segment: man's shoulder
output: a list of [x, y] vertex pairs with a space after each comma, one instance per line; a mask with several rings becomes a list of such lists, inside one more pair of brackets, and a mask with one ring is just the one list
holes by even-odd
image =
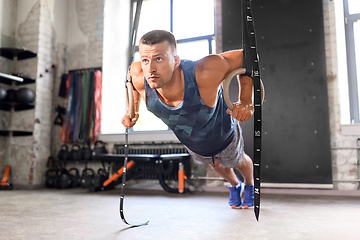
[[144, 89], [145, 87], [144, 83], [144, 79], [143, 72], [141, 66], [141, 62], [134, 62], [131, 64], [130, 73], [131, 71], [132, 81], [134, 86], [136, 90], [140, 91]]
[[195, 61], [186, 59], [182, 59], [180, 64], [181, 68], [185, 71], [193, 71], [196, 67], [196, 71], [201, 71], [207, 69], [211, 69], [220, 63], [222, 57], [220, 56], [222, 55], [216, 55], [215, 54], [206, 56], [205, 57]]
[[222, 55], [217, 54], [213, 54], [207, 56], [200, 60], [198, 62], [195, 73], [197, 82], [199, 88], [205, 87], [206, 88], [210, 88], [216, 91], [219, 85], [223, 80], [225, 76], [229, 69], [229, 65]]
[[142, 74], [142, 71], [141, 62], [139, 61], [135, 62], [134, 61], [131, 65], [131, 73], [136, 74], [134, 75], [141, 74]]
[[220, 67], [224, 64], [224, 60], [225, 60], [221, 55], [217, 54], [211, 54], [199, 60], [197, 65], [197, 69], [201, 71], [202, 70], [213, 70]]

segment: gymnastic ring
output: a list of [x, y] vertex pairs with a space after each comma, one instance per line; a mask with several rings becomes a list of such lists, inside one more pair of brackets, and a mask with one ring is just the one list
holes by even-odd
[[127, 92], [127, 110], [130, 115], [130, 117], [132, 120], [135, 116], [135, 112], [134, 97], [133, 86], [131, 82], [127, 82], [126, 84]]
[[[240, 69], [236, 69], [233, 71], [225, 78], [223, 86], [224, 92], [224, 98], [227, 105], [230, 110], [233, 110], [234, 107], [232, 102], [230, 98], [229, 92], [229, 88], [230, 84], [234, 77], [238, 75], [245, 74], [246, 70], [245, 68], [238, 68]], [[262, 96], [262, 103], [264, 102], [265, 96], [265, 89], [262, 80], [260, 80]], [[240, 97], [241, 90], [241, 86], [239, 83], [239, 95]], [[237, 80], [239, 81], [238, 77]], [[240, 102], [240, 99], [239, 100]]]

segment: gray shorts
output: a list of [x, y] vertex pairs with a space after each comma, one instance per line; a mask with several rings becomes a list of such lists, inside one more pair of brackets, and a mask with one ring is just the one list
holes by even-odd
[[212, 164], [213, 160], [217, 160], [224, 166], [229, 168], [233, 168], [239, 165], [242, 161], [244, 157], [244, 143], [242, 135], [242, 131], [241, 128], [238, 122], [236, 129], [236, 131], [234, 137], [232, 141], [224, 150], [213, 157], [208, 157], [202, 156], [194, 152], [187, 148], [188, 151], [192, 156], [194, 160], [201, 164]]

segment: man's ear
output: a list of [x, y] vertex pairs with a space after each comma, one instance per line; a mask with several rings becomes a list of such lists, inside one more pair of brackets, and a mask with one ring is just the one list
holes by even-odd
[[180, 57], [177, 55], [174, 56], [175, 64], [175, 68], [178, 68], [180, 64]]

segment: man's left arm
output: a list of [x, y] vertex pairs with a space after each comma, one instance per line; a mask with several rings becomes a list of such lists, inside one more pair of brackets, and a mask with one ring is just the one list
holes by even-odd
[[248, 121], [252, 116], [254, 112], [253, 102], [252, 100], [253, 82], [252, 78], [246, 75], [241, 75], [240, 78], [241, 92], [239, 92], [240, 96], [239, 97], [240, 101], [239, 102], [234, 104], [234, 106], [233, 110], [227, 109], [227, 113], [233, 116], [233, 118], [237, 119], [237, 120], [242, 122], [244, 121]]
[[[234, 104], [234, 110], [227, 109], [227, 113], [231, 115], [239, 121], [248, 121], [252, 116], [254, 112], [253, 102], [252, 98], [253, 86], [253, 82], [252, 78], [246, 75], [241, 75], [240, 78], [241, 92], [239, 92], [239, 102]], [[225, 59], [229, 63], [230, 69], [226, 76], [236, 69], [243, 67], [243, 50], [236, 50], [227, 52], [221, 54]]]
[[[243, 50], [234, 50], [214, 55], [210, 55], [204, 58], [198, 62], [196, 70], [196, 77], [199, 89], [202, 92], [208, 93], [203, 95], [206, 97], [210, 94], [216, 93], [219, 86], [228, 75], [233, 71], [243, 66]], [[245, 75], [241, 75], [240, 79], [241, 89], [239, 102], [235, 104], [233, 111], [227, 109], [227, 113], [239, 121], [248, 121], [254, 113], [254, 108], [252, 102], [252, 91], [253, 85], [252, 78]]]

